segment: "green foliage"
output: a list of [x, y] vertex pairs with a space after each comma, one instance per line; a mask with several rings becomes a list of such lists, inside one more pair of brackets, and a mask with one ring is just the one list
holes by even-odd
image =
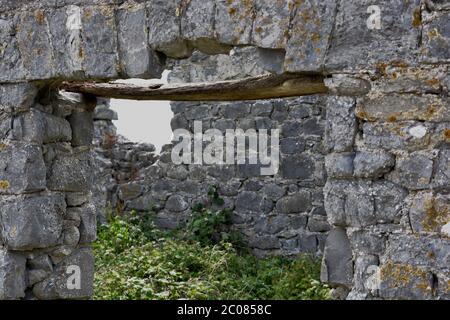
[[192, 207], [192, 215], [187, 224], [182, 232], [184, 239], [198, 242], [203, 245], [216, 244], [224, 242], [229, 242], [238, 247], [242, 246], [239, 236], [231, 228], [231, 211], [227, 209], [212, 210], [214, 206], [220, 207], [224, 205], [224, 200], [218, 196], [217, 187], [211, 187], [208, 192], [209, 203], [205, 204], [200, 203], [196, 204]]
[[258, 259], [247, 252], [238, 249], [230, 240], [236, 240], [229, 227], [230, 212], [223, 210], [211, 210], [214, 205], [223, 205], [216, 189], [212, 187], [209, 194], [211, 205], [193, 207], [194, 213], [185, 230], [171, 233], [158, 230], [153, 226], [153, 213], [142, 215], [134, 212], [125, 216], [111, 216], [108, 226], [99, 226], [98, 239], [94, 246], [96, 257], [96, 268], [94, 298], [99, 299], [328, 299], [329, 288], [319, 282], [319, 262], [309, 256], [300, 256], [295, 259], [276, 257]]

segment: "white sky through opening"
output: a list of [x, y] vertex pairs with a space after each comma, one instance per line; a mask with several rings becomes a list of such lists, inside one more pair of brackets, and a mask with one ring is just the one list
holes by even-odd
[[[111, 108], [117, 112], [119, 120], [113, 121], [119, 134], [134, 142], [143, 142], [155, 144], [157, 154], [160, 153], [161, 147], [165, 144], [171, 143], [172, 133], [170, 122], [173, 117], [173, 113], [171, 110], [169, 101], [139, 101], [129, 100], [111, 99]], [[165, 70], [161, 79], [153, 79], [149, 80], [135, 79], [119, 80], [116, 82], [138, 84], [167, 83], [167, 77], [170, 71]]]

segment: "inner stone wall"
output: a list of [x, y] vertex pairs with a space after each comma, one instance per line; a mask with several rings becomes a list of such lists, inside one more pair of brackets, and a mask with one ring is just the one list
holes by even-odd
[[[95, 239], [95, 202], [90, 193], [94, 168], [90, 144], [95, 102], [91, 97], [57, 94], [57, 85], [65, 80], [106, 80], [135, 77], [160, 77], [166, 58], [192, 58], [183, 62], [168, 62], [174, 69], [174, 81], [212, 80], [218, 75], [229, 78], [255, 73], [312, 72], [326, 75], [331, 94], [306, 98], [266, 101], [251, 103], [172, 105], [175, 114], [174, 127], [189, 127], [195, 118], [204, 118], [206, 124], [218, 127], [226, 125], [280, 125], [286, 141], [306, 139], [305, 145], [288, 143], [279, 177], [268, 178], [280, 193], [268, 202], [267, 181], [239, 176], [241, 171], [227, 168], [198, 173], [222, 182], [227, 174], [240, 182], [238, 194], [227, 196], [237, 209], [243, 202], [261, 205], [258, 215], [253, 212], [243, 214], [244, 218], [261, 218], [261, 224], [250, 224], [250, 235], [259, 241], [253, 245], [261, 253], [280, 251], [283, 246], [278, 226], [283, 226], [283, 220], [273, 223], [270, 217], [301, 218], [291, 247], [305, 248], [313, 236], [317, 244], [322, 234], [310, 229], [314, 208], [322, 206], [318, 189], [323, 184], [323, 204], [331, 229], [324, 250], [322, 278], [334, 287], [335, 296], [350, 299], [394, 298], [449, 299], [449, 121], [450, 5], [438, 0], [380, 1], [381, 30], [367, 28], [369, 1], [336, 0], [326, 1], [237, 1], [221, 0], [161, 1], [67, 0], [23, 1], [1, 0], [0, 7], [0, 298], [81, 298], [90, 296], [92, 289], [93, 261], [88, 244]], [[150, 190], [131, 191], [133, 199], [122, 200], [126, 208], [138, 199], [164, 195], [164, 209], [159, 217], [162, 224], [167, 216], [182, 217], [197, 193], [174, 194], [173, 189], [194, 182], [195, 168], [173, 167], [167, 162], [168, 149], [148, 172], [142, 170], [143, 179], [149, 179]], [[71, 265], [80, 268], [82, 287], [68, 290], [67, 281]], [[311, 158], [325, 156], [325, 171], [314, 168], [309, 171], [302, 170]], [[227, 60], [193, 54], [194, 49], [213, 55], [226, 53], [234, 47], [238, 53]], [[241, 65], [234, 60], [245, 56], [246, 48], [254, 58]], [[286, 172], [294, 175], [293, 183], [284, 183]]]
[[[209, 187], [216, 186], [225, 201], [224, 207], [233, 210], [233, 225], [244, 234], [244, 238], [257, 255], [277, 254], [292, 255], [302, 252], [321, 255], [329, 226], [324, 211], [322, 190], [325, 180], [323, 137], [325, 129], [325, 96], [318, 95], [309, 97], [228, 103], [199, 103], [171, 102], [174, 117], [171, 122], [173, 130], [183, 128], [193, 133], [194, 121], [201, 121], [204, 131], [215, 127], [223, 132], [227, 129], [277, 129], [281, 131], [280, 149], [281, 153], [279, 173], [269, 176], [262, 176], [260, 171], [261, 165], [174, 165], [171, 159], [172, 145], [166, 145], [154, 166], [144, 166], [140, 160], [135, 163], [140, 168], [132, 181], [117, 186], [118, 206], [126, 211], [133, 210], [144, 212], [153, 208], [157, 210], [155, 223], [158, 227], [171, 229], [183, 225], [190, 216], [192, 205], [206, 202]], [[262, 51], [253, 47], [234, 50], [231, 55], [208, 56], [196, 51], [192, 58], [174, 63], [169, 82], [195, 82], [231, 79], [264, 73], [266, 65], [258, 60]], [[279, 52], [265, 52], [273, 68], [280, 67]]]

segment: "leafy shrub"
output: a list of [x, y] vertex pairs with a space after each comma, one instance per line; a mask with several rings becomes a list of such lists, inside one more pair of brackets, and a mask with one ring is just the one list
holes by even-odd
[[327, 299], [329, 295], [329, 288], [318, 281], [320, 268], [318, 260], [306, 255], [293, 259], [278, 257], [259, 259], [242, 249], [242, 243], [230, 228], [230, 212], [226, 210], [212, 210], [212, 206], [224, 204], [213, 187], [209, 193], [210, 205], [193, 207], [193, 216], [184, 230], [173, 232], [165, 232], [155, 228], [152, 213], [143, 215], [135, 212], [124, 216], [110, 216], [109, 226], [99, 226], [98, 241], [94, 244], [96, 259], [96, 271], [94, 283], [94, 299]]
[[214, 207], [221, 207], [224, 203], [224, 199], [220, 198], [216, 187], [211, 187], [208, 192], [209, 203], [204, 204], [200, 203], [196, 204], [192, 207], [192, 215], [187, 224], [180, 232], [183, 238], [187, 240], [196, 241], [203, 245], [210, 245], [219, 244], [223, 242], [230, 243], [237, 249], [241, 251], [245, 250], [246, 246], [242, 238], [241, 234], [232, 229], [231, 212], [229, 209], [222, 209], [214, 210]]

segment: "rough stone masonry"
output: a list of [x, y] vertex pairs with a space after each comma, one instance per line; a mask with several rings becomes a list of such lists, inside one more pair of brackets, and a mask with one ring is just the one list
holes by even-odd
[[[323, 256], [322, 279], [332, 285], [336, 297], [351, 299], [450, 299], [450, 98], [450, 4], [441, 0], [382, 1], [320, 0], [297, 1], [245, 0], [142, 0], [128, 1], [106, 0], [58, 0], [30, 1], [0, 0], [0, 299], [21, 299], [88, 298], [92, 295], [93, 258], [89, 243], [95, 241], [98, 187], [92, 180], [97, 163], [93, 145], [95, 97], [60, 92], [56, 89], [62, 81], [106, 81], [122, 78], [159, 78], [164, 67], [173, 69], [172, 82], [191, 82], [241, 78], [246, 75], [293, 72], [323, 74], [330, 93], [299, 98], [235, 103], [173, 103], [172, 128], [189, 128], [194, 120], [202, 120], [208, 126], [222, 130], [229, 127], [281, 128], [282, 164], [277, 176], [256, 177], [248, 167], [218, 168], [175, 166], [168, 161], [170, 147], [157, 159], [153, 159], [151, 147], [138, 152], [149, 156], [148, 164], [135, 175], [136, 181], [118, 181], [118, 197], [126, 207], [145, 210], [150, 203], [160, 203], [159, 223], [163, 228], [181, 222], [189, 212], [189, 205], [210, 181], [226, 181], [221, 191], [236, 213], [235, 222], [248, 238], [256, 254], [292, 254], [310, 252]], [[368, 7], [375, 4], [381, 8], [381, 29], [367, 28]], [[67, 286], [71, 265], [81, 269], [81, 287], [73, 289]]]

